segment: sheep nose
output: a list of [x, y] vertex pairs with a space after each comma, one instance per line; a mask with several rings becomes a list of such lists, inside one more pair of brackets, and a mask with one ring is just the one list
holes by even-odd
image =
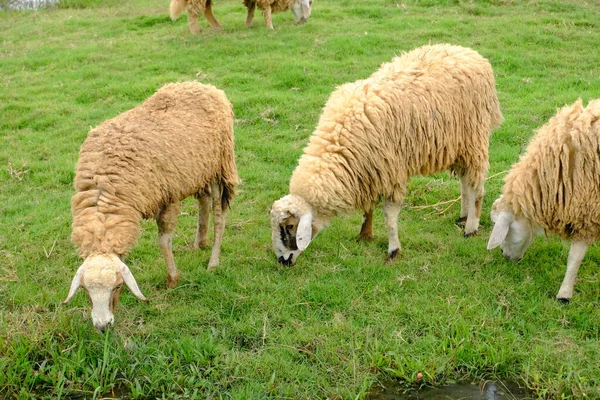
[[282, 256], [279, 257], [278, 260], [279, 263], [286, 266], [291, 266], [292, 264], [292, 260], [293, 256], [291, 253], [288, 259], [286, 259]]
[[518, 261], [522, 258], [518, 257], [516, 257], [508, 255], [503, 252], [502, 253], [503, 255], [506, 260], [511, 261], [513, 262]]
[[94, 324], [95, 328], [101, 333], [103, 334], [108, 328], [109, 326], [113, 324], [114, 320], [114, 318], [110, 318], [107, 322]]

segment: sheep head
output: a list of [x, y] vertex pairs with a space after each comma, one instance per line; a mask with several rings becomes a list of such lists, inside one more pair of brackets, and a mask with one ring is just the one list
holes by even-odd
[[114, 310], [118, 303], [123, 284], [127, 285], [132, 292], [142, 301], [148, 301], [141, 292], [132, 274], [129, 269], [120, 259], [116, 254], [93, 254], [87, 257], [78, 270], [71, 284], [70, 290], [67, 299], [62, 303], [67, 304], [75, 294], [80, 286], [87, 290], [92, 306], [92, 318], [94, 326], [102, 333], [114, 321]]
[[543, 234], [544, 230], [536, 223], [530, 219], [522, 215], [516, 215], [506, 202], [505, 203], [502, 196], [493, 203], [491, 214], [491, 219], [494, 224], [493, 229], [488, 242], [488, 250], [492, 249], [501, 245], [502, 252], [505, 258], [509, 260], [516, 261], [520, 260], [537, 235]]
[[272, 240], [273, 246], [278, 262], [284, 265], [290, 265], [294, 264], [299, 254], [307, 248], [312, 238], [318, 231], [313, 222], [313, 212], [310, 206], [305, 200], [298, 196], [292, 195], [287, 195], [273, 203], [271, 210]]
[[297, 24], [302, 24], [306, 22], [311, 14], [312, 0], [294, 0], [290, 8], [294, 16]]

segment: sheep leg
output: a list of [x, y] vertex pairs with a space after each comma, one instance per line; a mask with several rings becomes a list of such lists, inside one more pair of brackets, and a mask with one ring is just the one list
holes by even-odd
[[579, 268], [583, 258], [585, 256], [588, 246], [587, 242], [581, 241], [576, 241], [571, 243], [570, 251], [569, 252], [566, 273], [558, 293], [556, 297], [559, 302], [567, 303], [572, 299], [574, 286]]
[[222, 189], [219, 184], [215, 182], [211, 186], [211, 190], [213, 210], [214, 236], [213, 245], [208, 267], [208, 269], [213, 269], [219, 265], [220, 251], [225, 225], [225, 219], [226, 211], [223, 209], [221, 200], [222, 194]]
[[253, 19], [256, 6], [256, 3], [253, 2], [248, 5], [248, 11], [246, 21], [246, 26], [250, 27], [252, 24]]
[[373, 215], [373, 209], [365, 211], [363, 215], [363, 220], [358, 240], [361, 241], [368, 241], [373, 240], [374, 236], [372, 227]]
[[273, 30], [272, 18], [272, 14], [270, 5], [267, 5], [265, 9], [264, 10], [264, 14], [266, 26], [269, 29]]
[[204, 11], [204, 15], [207, 21], [209, 22], [213, 29], [221, 29], [221, 26], [216, 19], [212, 11], [212, 5], [210, 1], [207, 1], [207, 3]]
[[167, 205], [159, 212], [157, 217], [158, 233], [158, 243], [165, 260], [168, 274], [167, 277], [167, 287], [171, 288], [177, 285], [180, 276], [175, 264], [174, 257], [172, 251], [172, 234], [175, 228], [180, 206], [180, 202], [176, 202]]
[[211, 194], [207, 191], [197, 196], [199, 208], [198, 220], [196, 236], [194, 244], [195, 249], [208, 246], [208, 235], [210, 215], [211, 203]]
[[384, 206], [384, 212], [385, 222], [388, 232], [388, 255], [386, 261], [391, 261], [395, 259], [400, 251], [401, 248], [398, 236], [398, 216], [400, 211], [401, 205], [400, 203], [396, 202], [386, 199]]
[[465, 225], [465, 231], [464, 236], [469, 237], [477, 234], [481, 212], [481, 208], [482, 204], [484, 191], [483, 184], [479, 184], [475, 185], [471, 184], [467, 184], [467, 197], [468, 201], [467, 206], [468, 211], [467, 214], [467, 219]]
[[460, 218], [457, 219], [456, 222], [459, 226], [464, 226], [468, 217], [469, 203], [471, 199], [471, 193], [469, 184], [467, 178], [464, 176], [460, 176], [461, 190], [461, 205]]
[[198, 22], [198, 14], [196, 14], [191, 8], [189, 9], [188, 10], [188, 25], [190, 30], [192, 34], [198, 34], [202, 30]]

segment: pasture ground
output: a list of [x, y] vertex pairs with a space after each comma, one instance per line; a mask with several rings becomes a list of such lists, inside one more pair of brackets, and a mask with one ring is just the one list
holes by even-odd
[[[213, 10], [224, 30], [214, 33], [202, 19], [203, 33], [190, 35], [184, 14], [176, 23], [169, 20], [167, 0], [66, 0], [56, 8], [37, 12], [2, 11], [0, 19], [0, 398], [43, 398], [127, 396], [133, 398], [363, 398], [374, 385], [391, 379], [406, 387], [488, 379], [508, 379], [528, 388], [535, 398], [596, 398], [600, 396], [600, 280], [598, 247], [591, 247], [583, 263], [572, 303], [563, 306], [554, 300], [564, 273], [569, 245], [555, 238], [537, 239], [520, 263], [505, 262], [499, 251], [485, 251], [490, 229], [489, 210], [502, 185], [502, 177], [524, 149], [533, 132], [566, 103], [600, 97], [600, 3], [595, 0], [316, 0], [309, 23], [295, 27], [291, 13], [274, 15], [275, 32], [266, 30], [259, 12], [252, 28], [246, 28], [242, 0], [217, 0]], [[293, 268], [277, 266], [271, 249], [268, 211], [272, 201], [287, 193], [288, 180], [327, 99], [337, 85], [366, 77], [395, 55], [430, 42], [457, 44], [475, 49], [492, 62], [505, 122], [493, 135], [490, 149], [491, 167], [479, 236], [465, 240], [454, 222], [459, 212], [459, 182], [447, 173], [414, 178], [399, 219], [402, 254], [395, 264], [384, 264], [387, 242], [381, 211], [376, 212], [374, 242], [356, 243], [361, 215], [338, 218], [314, 240]], [[79, 147], [90, 128], [142, 102], [164, 83], [194, 79], [223, 88], [234, 105], [237, 162], [243, 184], [228, 217], [220, 268], [212, 273], [205, 270], [211, 250], [191, 251], [197, 207], [191, 198], [184, 203], [173, 247], [182, 278], [178, 288], [165, 289], [165, 266], [156, 242], [156, 225], [149, 220], [127, 261], [149, 303], [141, 303], [125, 289], [114, 327], [102, 336], [91, 325], [86, 295], [80, 292], [68, 306], [61, 305], [79, 262], [70, 239], [70, 195]]]

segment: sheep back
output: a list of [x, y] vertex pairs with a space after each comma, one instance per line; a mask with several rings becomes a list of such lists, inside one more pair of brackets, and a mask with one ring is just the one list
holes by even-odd
[[231, 104], [221, 90], [195, 82], [167, 84], [142, 104], [92, 129], [81, 147], [74, 183], [76, 192], [72, 199], [73, 229], [71, 238], [84, 258], [93, 252], [126, 254], [137, 238], [140, 218], [154, 218], [165, 205], [178, 201], [205, 189], [213, 181], [218, 180], [223, 188], [223, 206], [227, 206], [238, 182], [234, 156], [233, 113]]
[[501, 123], [502, 116], [496, 94], [493, 71], [488, 61], [471, 49], [448, 45], [433, 45], [417, 48], [385, 64], [367, 79], [340, 86], [330, 97], [325, 106], [316, 129], [302, 155], [290, 181], [290, 193], [303, 197], [325, 215], [351, 211], [355, 209], [369, 209], [380, 195], [398, 202], [404, 197], [408, 178], [416, 174], [425, 175], [448, 169], [460, 174], [472, 174], [471, 181], [483, 182], [488, 168], [488, 146], [490, 131]]
[[206, 7], [212, 5], [212, 0], [171, 0], [170, 7], [170, 15], [171, 19], [175, 20], [187, 9], [194, 15], [201, 15], [205, 12]]
[[257, 5], [259, 9], [263, 10], [270, 6], [273, 13], [287, 11], [290, 7], [294, 0], [244, 0], [244, 5], [249, 8], [253, 3]]
[[600, 99], [591, 101], [584, 109], [581, 99], [573, 104], [564, 107], [535, 133], [529, 144], [526, 152], [512, 168], [505, 178], [502, 200], [503, 207], [510, 207], [515, 214], [521, 214], [534, 221], [545, 229], [566, 239], [581, 240], [600, 240], [600, 204], [597, 200], [600, 196]]

